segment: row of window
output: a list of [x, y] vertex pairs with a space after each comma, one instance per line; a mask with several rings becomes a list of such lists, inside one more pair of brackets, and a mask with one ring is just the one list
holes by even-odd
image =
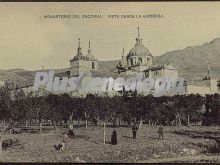
[[[138, 63], [136, 63], [136, 59], [135, 57], [135, 60], [131, 59], [130, 60], [130, 64], [133, 65], [138, 64], [142, 64], [142, 58], [138, 58]], [[150, 62], [150, 58], [147, 58], [147, 63], [149, 66]]]

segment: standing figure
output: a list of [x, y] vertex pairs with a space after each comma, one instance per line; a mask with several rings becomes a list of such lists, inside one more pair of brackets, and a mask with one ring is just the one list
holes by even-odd
[[62, 135], [62, 141], [65, 143], [69, 142], [68, 141], [68, 136], [66, 132], [63, 132]]
[[69, 129], [67, 134], [69, 138], [74, 138], [75, 136], [74, 132], [73, 131], [73, 123], [71, 121], [69, 124]]
[[133, 139], [136, 139], [136, 136], [138, 128], [136, 123], [135, 123], [132, 128]]
[[73, 123], [71, 121], [69, 124], [69, 130], [73, 130]]
[[114, 128], [111, 138], [111, 143], [112, 145], [116, 145], [117, 143], [117, 134], [115, 129]]
[[66, 144], [64, 146], [66, 150], [67, 148], [68, 137], [67, 132], [63, 132], [65, 133], [62, 133], [62, 143]]
[[163, 128], [161, 124], [160, 125], [158, 129], [159, 139], [163, 139], [161, 140], [165, 139], [163, 137]]

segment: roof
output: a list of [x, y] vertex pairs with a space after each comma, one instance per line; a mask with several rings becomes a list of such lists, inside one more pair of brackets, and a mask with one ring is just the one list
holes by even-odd
[[89, 60], [96, 61], [97, 59], [93, 56], [92, 51], [90, 47], [90, 43], [89, 41], [89, 46], [87, 55], [84, 56], [82, 52], [82, 50], [80, 46], [80, 45], [79, 43], [79, 47], [78, 47], [76, 56], [74, 56], [72, 60], [69, 61], [83, 60]]
[[127, 54], [127, 58], [131, 57], [132, 56], [152, 56], [152, 55], [149, 51], [143, 44], [144, 43], [141, 43], [137, 42], [134, 47], [130, 50], [128, 56]]
[[90, 40], [89, 42], [89, 46], [87, 55], [85, 56], [87, 60], [96, 60], [96, 59], [92, 53], [91, 47], [90, 44]]
[[77, 52], [76, 56], [74, 56], [73, 60], [85, 59], [83, 58], [85, 58], [83, 54], [82, 53], [82, 49], [79, 47], [77, 50]]
[[145, 72], [148, 71], [152, 70], [150, 71], [155, 71], [163, 69], [174, 70], [176, 70], [176, 68], [171, 64], [167, 65], [160, 65], [151, 67], [145, 70]]
[[138, 37], [136, 39], [136, 43], [134, 47], [130, 50], [128, 56], [127, 54], [127, 58], [131, 57], [132, 56], [151, 56], [153, 57], [149, 50], [143, 45], [142, 40], [144, 40], [140, 37], [139, 28], [138, 26]]

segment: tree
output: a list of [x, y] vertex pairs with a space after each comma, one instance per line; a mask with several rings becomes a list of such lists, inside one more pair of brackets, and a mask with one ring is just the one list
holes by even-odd
[[[9, 112], [11, 99], [10, 98], [10, 92], [8, 88], [6, 87], [1, 87], [0, 90], [0, 120], [3, 120], [8, 121], [10, 117], [10, 116]], [[5, 133], [7, 127], [6, 126], [2, 126], [4, 127], [0, 135], [0, 156], [2, 153], [2, 143], [3, 137]]]
[[123, 112], [127, 111], [126, 110], [126, 105], [121, 96], [115, 96], [111, 98], [112, 104], [111, 113], [111, 117], [113, 121], [113, 126], [114, 126], [117, 124], [115, 123], [118, 118], [119, 121], [118, 125], [120, 126], [121, 122], [121, 121], [123, 118]]
[[200, 94], [194, 95], [190, 94], [192, 95], [185, 96], [184, 95], [182, 99], [181, 99], [184, 110], [185, 118], [187, 118], [187, 126], [190, 126], [191, 125], [191, 121], [194, 122], [198, 122], [202, 120], [203, 114], [201, 112], [202, 105], [203, 105], [205, 100], [204, 99], [204, 98], [199, 95]]
[[[82, 108], [82, 110], [84, 114], [86, 128], [86, 130], [88, 126], [88, 122], [89, 118], [93, 115], [91, 114], [95, 114], [95, 113], [97, 110], [97, 105], [96, 98], [97, 96], [90, 94], [88, 94], [84, 100], [84, 104], [81, 104], [85, 106], [81, 106]], [[98, 114], [97, 112], [96, 114]], [[94, 117], [94, 115], [92, 116]]]
[[220, 96], [219, 94], [216, 94], [212, 95], [206, 95], [206, 104], [205, 102], [206, 107], [206, 111], [204, 115], [203, 125], [220, 125], [220, 121], [219, 123], [220, 117]]
[[24, 91], [21, 89], [17, 89], [13, 91], [13, 100], [11, 102], [10, 113], [10, 117], [11, 115], [12, 120], [20, 123], [21, 121], [26, 120], [26, 108], [25, 110], [26, 106], [25, 107], [26, 103], [26, 97]]
[[59, 113], [61, 114], [63, 120], [68, 121], [69, 121], [70, 130], [71, 129], [73, 129], [73, 121], [74, 117], [77, 118], [78, 118], [77, 113], [80, 112], [81, 98], [76, 98], [70, 97], [70, 95], [65, 93], [65, 94], [60, 95], [59, 98], [60, 100], [61, 98], [60, 104], [62, 104], [62, 108], [61, 108]]
[[211, 108], [212, 119], [213, 123], [213, 124], [218, 125], [220, 125], [220, 96], [219, 94], [216, 94], [212, 95], [212, 101], [210, 109]]
[[43, 120], [47, 118], [50, 107], [48, 103], [45, 98], [47, 96], [40, 96], [38, 97], [34, 97], [33, 102], [33, 112], [31, 113], [31, 117], [36, 120], [37, 119], [39, 124], [39, 128], [40, 134], [42, 134], [43, 124]]
[[106, 122], [107, 122], [109, 118], [108, 118], [110, 115], [110, 111], [111, 113], [110, 109], [113, 107], [112, 104], [110, 97], [106, 96], [102, 97], [95, 97], [95, 101], [97, 104], [97, 106], [96, 106], [100, 116], [103, 121], [103, 142], [105, 146], [105, 142], [107, 141], [105, 141], [106, 129]]
[[182, 100], [183, 95], [177, 95], [170, 98], [171, 101], [169, 103], [170, 108], [173, 112], [175, 116], [175, 122], [178, 126], [182, 126], [182, 121], [181, 117], [183, 114], [182, 115], [183, 111], [183, 107], [182, 103], [184, 103], [180, 100]]
[[10, 91], [8, 87], [7, 86], [5, 87], [1, 87], [0, 90], [0, 120], [2, 120], [9, 121], [10, 117], [10, 112], [9, 112], [11, 105]]
[[61, 114], [61, 113], [64, 109], [64, 106], [61, 101], [62, 101], [62, 96], [59, 95], [49, 94], [46, 99], [47, 102], [49, 106], [46, 118], [51, 120], [53, 124], [54, 128], [54, 130], [57, 130], [57, 122], [58, 122], [64, 117]]
[[[5, 121], [6, 124], [1, 126], [3, 126], [3, 129], [1, 133], [0, 134], [0, 156], [2, 153], [2, 145], [3, 137], [8, 129], [9, 129], [15, 125], [14, 121], [11, 120], [11, 116], [10, 112], [12, 100], [11, 99], [11, 91], [8, 86], [2, 86], [4, 87], [0, 87], [0, 119], [1, 121]], [[3, 125], [3, 122], [2, 123]]]
[[34, 103], [35, 95], [37, 94], [32, 93], [28, 93], [25, 98], [24, 103], [24, 107], [23, 112], [25, 113], [23, 113], [25, 120], [25, 124], [27, 128], [28, 124], [28, 120], [29, 122], [32, 118], [32, 115], [31, 114], [35, 111], [35, 107], [33, 103]]

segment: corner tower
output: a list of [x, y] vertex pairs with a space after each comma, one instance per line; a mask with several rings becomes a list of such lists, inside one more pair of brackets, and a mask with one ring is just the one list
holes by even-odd
[[78, 47], [76, 56], [72, 57], [74, 58], [70, 60], [70, 76], [78, 76], [82, 73], [91, 73], [92, 70], [97, 70], [98, 68], [98, 66], [97, 59], [93, 56], [91, 48], [91, 44], [89, 40], [89, 45], [88, 52], [86, 56], [83, 55], [82, 50], [80, 44], [80, 39], [78, 39]]

